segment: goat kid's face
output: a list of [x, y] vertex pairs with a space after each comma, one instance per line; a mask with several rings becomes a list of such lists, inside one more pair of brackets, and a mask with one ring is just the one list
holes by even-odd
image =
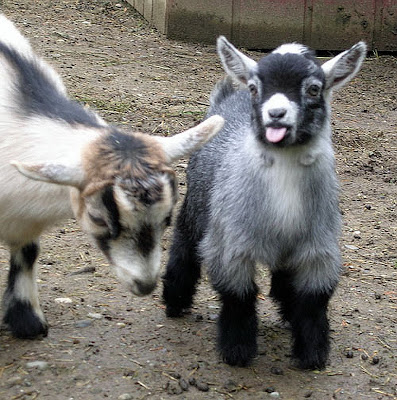
[[136, 179], [117, 180], [91, 194], [89, 186], [83, 192], [77, 191], [72, 192], [72, 203], [75, 212], [84, 231], [89, 233], [114, 267], [119, 278], [134, 295], [145, 295], [151, 293], [155, 287], [160, 273], [161, 245], [161, 237], [166, 227], [170, 224], [172, 211], [177, 199], [177, 191], [175, 174], [170, 170], [162, 172], [153, 171], [153, 175], [146, 176], [143, 181]]
[[332, 89], [340, 87], [349, 81], [357, 73], [366, 54], [366, 44], [360, 41], [350, 49], [338, 55], [321, 66], [308, 48], [296, 43], [282, 45], [267, 56], [263, 57], [258, 63], [241, 53], [223, 37], [219, 37], [217, 44], [218, 53], [228, 75], [244, 85], [250, 90], [253, 107], [253, 121], [258, 139], [265, 144], [281, 147], [307, 143], [320, 132], [329, 118], [328, 105]]
[[114, 267], [118, 276], [131, 292], [139, 296], [147, 295], [153, 291], [160, 275], [161, 237], [166, 227], [170, 223], [172, 210], [177, 200], [177, 188], [175, 175], [170, 166], [171, 163], [195, 150], [208, 140], [222, 128], [224, 120], [219, 116], [213, 116], [197, 126], [173, 137], [157, 137], [140, 134], [128, 134], [109, 129], [110, 133], [101, 135], [82, 150], [82, 157], [80, 165], [62, 165], [50, 162], [37, 164], [12, 163], [22, 174], [29, 178], [49, 183], [71, 186], [71, 202], [74, 213], [84, 231], [92, 237]]

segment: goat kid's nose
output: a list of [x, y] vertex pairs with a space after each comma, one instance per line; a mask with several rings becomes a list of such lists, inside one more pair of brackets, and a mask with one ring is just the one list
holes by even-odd
[[276, 120], [280, 119], [285, 116], [285, 115], [287, 111], [285, 108], [273, 108], [268, 111], [269, 116], [273, 119]]
[[149, 294], [154, 290], [156, 286], [156, 282], [154, 282], [148, 283], [137, 280], [135, 280], [135, 284], [139, 291], [141, 296], [144, 296]]

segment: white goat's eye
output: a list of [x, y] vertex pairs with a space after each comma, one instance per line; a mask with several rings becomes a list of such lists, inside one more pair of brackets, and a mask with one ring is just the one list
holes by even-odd
[[98, 226], [102, 227], [106, 227], [107, 225], [106, 221], [102, 218], [94, 215], [89, 212], [88, 213], [88, 214], [93, 223], [97, 225]]
[[307, 94], [311, 96], [312, 97], [317, 97], [319, 95], [320, 91], [320, 86], [315, 84], [313, 84], [309, 86], [307, 90]]
[[257, 90], [257, 86], [253, 83], [251, 83], [248, 85], [249, 91], [250, 89], [251, 94], [255, 96], [258, 92]]

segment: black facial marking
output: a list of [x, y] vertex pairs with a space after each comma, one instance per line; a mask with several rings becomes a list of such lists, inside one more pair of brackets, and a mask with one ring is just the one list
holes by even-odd
[[313, 56], [313, 58], [296, 54], [287, 54], [283, 55], [275, 53], [262, 58], [258, 64], [258, 75], [262, 83], [263, 92], [262, 101], [269, 98], [276, 93], [284, 93], [290, 100], [299, 102], [301, 95], [301, 88], [303, 80], [309, 76], [317, 77], [320, 82], [324, 82], [324, 73]]
[[142, 254], [144, 256], [148, 256], [153, 249], [154, 247], [154, 236], [153, 229], [150, 225], [144, 224], [141, 228], [138, 234], [137, 239], [137, 244], [138, 248]]
[[100, 126], [94, 114], [85, 109], [84, 107], [68, 98], [57, 89], [55, 85], [36, 62], [24, 57], [16, 51], [10, 48], [5, 43], [0, 43], [0, 52], [14, 68], [18, 77], [18, 81], [16, 86], [21, 109], [27, 114], [39, 114], [50, 118], [63, 120], [71, 124], [81, 124], [96, 127]]
[[101, 251], [109, 258], [110, 257], [109, 250], [110, 248], [109, 243], [110, 239], [110, 235], [104, 235], [100, 236], [97, 236], [96, 238], [96, 242]]
[[121, 229], [121, 225], [119, 221], [119, 211], [116, 203], [114, 199], [114, 194], [112, 186], [107, 186], [104, 191], [102, 195], [102, 200], [108, 212], [109, 220], [110, 222], [108, 227], [109, 229], [109, 238], [116, 239], [120, 235]]
[[163, 192], [163, 184], [156, 178], [149, 178], [138, 182], [139, 184], [137, 188], [137, 196], [142, 203], [148, 206], [152, 205], [161, 200]]

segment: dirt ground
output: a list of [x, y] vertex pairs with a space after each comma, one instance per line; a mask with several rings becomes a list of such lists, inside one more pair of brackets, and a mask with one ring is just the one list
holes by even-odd
[[[396, 338], [397, 306], [397, 162], [397, 59], [389, 55], [376, 55], [367, 58], [358, 77], [334, 96], [333, 123], [338, 172], [341, 183], [341, 205], [344, 221], [341, 243], [344, 260], [344, 273], [329, 310], [332, 333], [332, 348], [329, 364], [324, 371], [301, 371], [292, 367], [290, 357], [290, 332], [281, 325], [275, 308], [268, 298], [269, 282], [266, 269], [260, 269], [257, 280], [261, 289], [258, 307], [260, 319], [259, 354], [250, 368], [236, 368], [223, 364], [215, 351], [216, 320], [220, 304], [205, 278], [201, 284], [192, 313], [182, 319], [166, 319], [161, 299], [161, 283], [152, 296], [135, 298], [125, 291], [100, 253], [81, 232], [73, 220], [66, 221], [43, 236], [38, 279], [42, 306], [50, 326], [49, 336], [42, 340], [24, 341], [12, 338], [6, 330], [0, 331], [0, 400], [49, 399], [53, 400], [130, 399], [349, 399], [388, 400], [397, 398]], [[122, 127], [159, 135], [173, 134], [197, 123], [206, 111], [210, 90], [223, 73], [214, 46], [193, 45], [168, 40], [153, 29], [125, 3], [120, 1], [88, 0], [2, 0], [0, 4], [3, 12], [14, 20], [39, 53], [57, 69], [64, 80], [71, 96], [97, 109], [104, 118]], [[0, 248], [0, 279], [4, 288], [8, 269], [8, 250]], [[181, 198], [184, 192], [186, 159], [174, 166], [179, 174]], [[164, 237], [164, 261], [169, 245], [171, 228]], [[262, 54], [250, 52], [257, 60]]]

